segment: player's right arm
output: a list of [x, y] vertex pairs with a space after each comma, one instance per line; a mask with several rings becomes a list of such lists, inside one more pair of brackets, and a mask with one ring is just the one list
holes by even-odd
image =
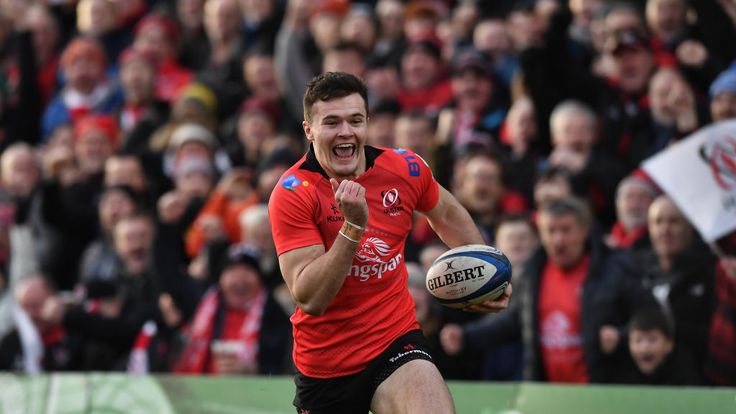
[[302, 247], [287, 251], [279, 255], [279, 263], [283, 277], [297, 306], [304, 312], [316, 316], [322, 315], [330, 304], [344, 283], [367, 222], [368, 213], [365, 198], [365, 189], [357, 183], [346, 180], [338, 184], [336, 180], [331, 181], [337, 204], [347, 221], [363, 228], [363, 230], [344, 223], [329, 250], [325, 250], [325, 246], [321, 244]]

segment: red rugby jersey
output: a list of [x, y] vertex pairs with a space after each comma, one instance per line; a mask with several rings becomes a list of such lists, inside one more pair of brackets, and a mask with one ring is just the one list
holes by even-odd
[[[328, 378], [353, 374], [363, 369], [394, 340], [408, 331], [418, 328], [413, 301], [408, 291], [404, 252], [404, 244], [412, 225], [412, 214], [415, 210], [428, 211], [436, 206], [439, 196], [439, 188], [427, 164], [410, 150], [388, 149], [366, 146], [367, 171], [355, 180], [365, 187], [369, 213], [368, 222], [345, 282], [323, 315], [318, 317], [308, 315], [297, 308], [291, 318], [294, 335], [293, 359], [298, 370], [307, 377]], [[269, 214], [276, 248], [279, 255], [294, 249], [319, 244], [329, 250], [343, 224], [344, 218], [337, 207], [328, 177], [317, 161], [311, 147], [309, 152], [282, 176], [269, 200]]]

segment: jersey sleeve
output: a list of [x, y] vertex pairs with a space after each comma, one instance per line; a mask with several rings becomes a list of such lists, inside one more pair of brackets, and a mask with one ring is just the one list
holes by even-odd
[[316, 206], [316, 198], [307, 188], [300, 188], [295, 191], [282, 186], [280, 182], [275, 188], [269, 200], [269, 218], [276, 250], [278, 255], [299, 248], [324, 243], [324, 242], [314, 217], [314, 210]]
[[418, 201], [416, 209], [423, 212], [431, 210], [436, 206], [439, 199], [439, 185], [436, 181], [428, 164], [418, 155], [416, 155], [417, 161], [420, 165], [419, 174], [421, 188], [420, 197]]

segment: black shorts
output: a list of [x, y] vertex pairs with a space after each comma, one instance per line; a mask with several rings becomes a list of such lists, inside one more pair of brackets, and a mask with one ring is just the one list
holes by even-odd
[[428, 343], [420, 330], [413, 330], [396, 339], [389, 347], [369, 363], [365, 370], [351, 375], [326, 379], [309, 377], [298, 372], [295, 376], [296, 394], [293, 402], [299, 414], [368, 413], [373, 396], [378, 386], [401, 366], [410, 361], [417, 359], [432, 361]]

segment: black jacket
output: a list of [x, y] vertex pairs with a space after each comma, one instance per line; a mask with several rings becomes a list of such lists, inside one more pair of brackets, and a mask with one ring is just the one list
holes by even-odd
[[[467, 325], [464, 330], [465, 342], [468, 346], [484, 348], [521, 338], [524, 348], [524, 380], [542, 381], [546, 380], [541, 357], [540, 329], [538, 315], [538, 308], [543, 270], [547, 261], [547, 255], [541, 246], [527, 262], [516, 291], [507, 310]], [[618, 301], [620, 292], [626, 290], [623, 286], [626, 280], [612, 280], [606, 276], [606, 271], [608, 252], [602, 244], [592, 241], [587, 247], [591, 258], [588, 274], [584, 282], [581, 297], [581, 332], [588, 376], [591, 382], [606, 382], [610, 380], [612, 370], [621, 356], [617, 354], [608, 357], [600, 352], [599, 330], [602, 325], [609, 324], [619, 325], [624, 323], [626, 314], [634, 312], [627, 307], [634, 307], [632, 303]]]

